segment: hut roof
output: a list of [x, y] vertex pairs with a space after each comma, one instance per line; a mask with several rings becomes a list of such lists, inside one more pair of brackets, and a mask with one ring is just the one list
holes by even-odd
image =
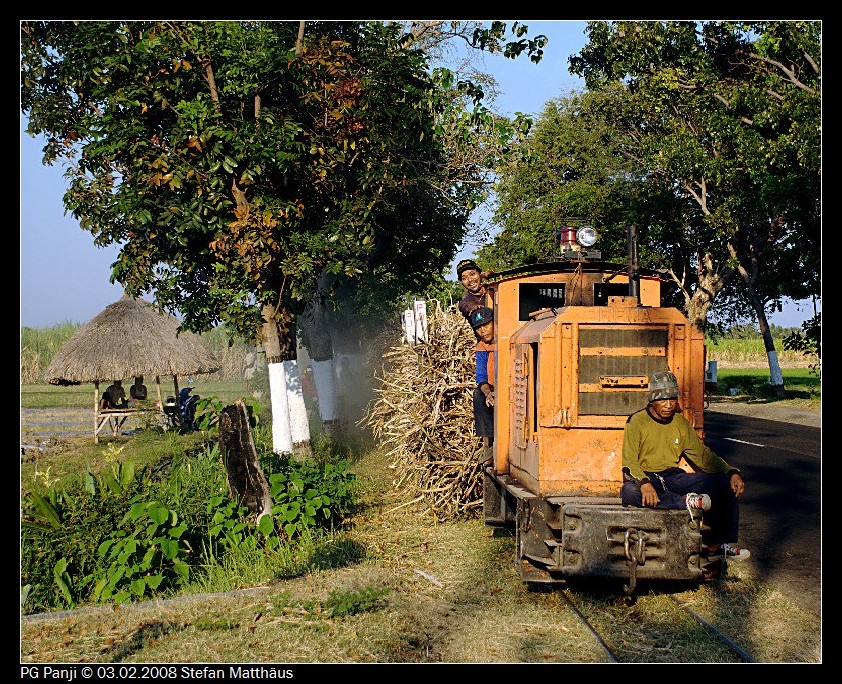
[[198, 335], [187, 332], [178, 333], [179, 321], [173, 316], [162, 313], [147, 301], [124, 295], [120, 300], [107, 306], [104, 310], [76, 331], [55, 356], [45, 374], [46, 382], [56, 385], [71, 385], [140, 376], [183, 376], [208, 374], [219, 370], [220, 366], [213, 352]]

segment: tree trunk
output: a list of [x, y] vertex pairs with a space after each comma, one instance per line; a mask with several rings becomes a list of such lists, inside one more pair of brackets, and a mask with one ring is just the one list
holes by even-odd
[[785, 386], [774, 343], [771, 333], [763, 304], [760, 300], [753, 288], [749, 288], [751, 298], [751, 302], [757, 316], [758, 324], [763, 340], [769, 366], [771, 389], [775, 397], [782, 398], [786, 398]]
[[[312, 456], [312, 451], [309, 426], [304, 400], [301, 380], [297, 362], [297, 334], [294, 319], [289, 313], [274, 316], [280, 352], [276, 366], [278, 394], [283, 394], [288, 418], [287, 422], [292, 446], [290, 450], [296, 457]], [[270, 383], [272, 377], [270, 370]]]
[[340, 421], [349, 425], [358, 423], [363, 416], [372, 392], [370, 379], [365, 376], [363, 367], [364, 357], [361, 340], [365, 339], [365, 331], [352, 325], [334, 334], [334, 364], [337, 399], [339, 407]]
[[338, 409], [334, 362], [334, 355], [332, 339], [325, 318], [324, 306], [317, 300], [310, 304], [305, 314], [300, 317], [299, 322], [301, 327], [306, 333], [306, 337], [308, 342], [307, 351], [310, 358], [320, 418], [326, 432], [332, 433], [337, 426], [338, 418]]
[[219, 426], [219, 437], [220, 451], [226, 469], [230, 495], [247, 508], [250, 514], [259, 519], [262, 515], [271, 514], [272, 504], [269, 486], [264, 474], [256, 451], [245, 405], [240, 399], [235, 404], [225, 407], [220, 415]]
[[697, 268], [697, 278], [698, 284], [690, 297], [682, 282], [675, 280], [684, 293], [686, 305], [686, 314], [689, 320], [700, 330], [705, 331], [707, 320], [707, 314], [714, 300], [724, 287], [728, 279], [715, 269], [713, 256], [709, 253], [700, 256]]
[[267, 304], [262, 306], [263, 324], [261, 331], [262, 343], [265, 351], [269, 375], [270, 393], [270, 402], [272, 413], [272, 425], [273, 451], [278, 454], [294, 452], [286, 387], [286, 380], [283, 362], [282, 342], [279, 327], [275, 319], [276, 309], [271, 305]]
[[299, 456], [312, 456], [312, 450], [309, 423], [303, 393], [303, 389], [297, 359], [287, 360], [283, 362], [284, 375], [288, 406], [291, 438], [293, 445], [293, 453]]
[[786, 394], [783, 378], [773, 340], [768, 323], [763, 302], [754, 286], [760, 268], [759, 247], [750, 245], [747, 249], [750, 270], [744, 264], [737, 249], [733, 244], [729, 244], [729, 249], [732, 256], [737, 262], [737, 269], [744, 283], [748, 298], [756, 314], [759, 328], [764, 344], [770, 369], [770, 384], [773, 395], [779, 398], [785, 398]]

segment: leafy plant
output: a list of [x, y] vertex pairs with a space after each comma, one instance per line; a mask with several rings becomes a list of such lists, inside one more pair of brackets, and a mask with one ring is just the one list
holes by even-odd
[[[784, 349], [799, 352], [807, 356], [815, 356], [821, 359], [821, 312], [815, 316], [801, 324], [801, 331], [794, 331], [783, 339], [783, 343]], [[818, 362], [810, 365], [811, 372], [816, 376], [820, 376], [820, 363]]]
[[[226, 405], [218, 398], [213, 396], [199, 399], [196, 406], [195, 420], [199, 430], [209, 433], [218, 429], [219, 417]], [[243, 400], [245, 405], [250, 425], [254, 430], [259, 425], [261, 407], [259, 402], [255, 398], [251, 397]]]
[[343, 459], [336, 462], [320, 463], [311, 459], [296, 463], [289, 458], [279, 461], [280, 470], [269, 475], [270, 493], [273, 503], [272, 513], [278, 521], [287, 538], [293, 538], [304, 528], [321, 524], [332, 527], [350, 510], [356, 489], [356, 477], [349, 472], [350, 464]]
[[[267, 514], [255, 522], [248, 518], [246, 509], [229, 496], [217, 440], [197, 441], [198, 434], [143, 434], [128, 442], [96, 447], [87, 456], [82, 475], [69, 475], [45, 488], [42, 477], [33, 478], [32, 491], [23, 494], [21, 502], [21, 588], [21, 601], [31, 613], [104, 601], [123, 602], [183, 589], [189, 585], [228, 586], [227, 573], [247, 566], [255, 582], [312, 567], [332, 567], [357, 557], [358, 548], [329, 544], [330, 553], [319, 550], [330, 529], [355, 507], [356, 483], [346, 460], [336, 461], [336, 449], [325, 442], [318, 460], [301, 462], [271, 454], [271, 436], [262, 425], [254, 434], [265, 468], [288, 478], [277, 498], [300, 513], [283, 523], [293, 523], [294, 544], [278, 518]], [[146, 445], [142, 453], [133, 453], [138, 444]], [[135, 466], [135, 457], [144, 464], [143, 468]], [[131, 450], [133, 458], [123, 458]]]
[[163, 586], [187, 579], [189, 572], [187, 557], [192, 549], [178, 542], [188, 527], [184, 524], [178, 524], [178, 517], [175, 512], [154, 501], [144, 502], [137, 499], [123, 520], [131, 525], [130, 531], [116, 530], [100, 546], [98, 551], [100, 558], [108, 564], [103, 577], [98, 580], [93, 590], [93, 599], [98, 600], [112, 599], [119, 604], [133, 597], [142, 598], [148, 589], [158, 590]]
[[208, 529], [208, 535], [210, 539], [225, 538], [238, 545], [243, 538], [243, 531], [247, 526], [242, 520], [248, 509], [243, 506], [238, 506], [236, 502], [226, 496], [219, 495], [211, 498], [208, 502], [208, 509], [212, 512], [211, 523]]
[[381, 599], [390, 592], [388, 588], [366, 588], [356, 591], [343, 592], [333, 591], [326, 602], [325, 606], [331, 613], [333, 617], [343, 617], [371, 611], [380, 608], [382, 603]]

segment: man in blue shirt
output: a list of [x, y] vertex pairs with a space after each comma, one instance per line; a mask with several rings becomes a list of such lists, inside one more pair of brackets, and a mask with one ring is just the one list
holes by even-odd
[[473, 393], [473, 406], [476, 434], [483, 438], [484, 449], [479, 462], [483, 464], [492, 458], [494, 432], [493, 409], [495, 401], [494, 392], [494, 382], [496, 371], [495, 361], [494, 322], [492, 309], [483, 306], [475, 309], [470, 314], [468, 320], [478, 339], [475, 349], [476, 369], [476, 386]]

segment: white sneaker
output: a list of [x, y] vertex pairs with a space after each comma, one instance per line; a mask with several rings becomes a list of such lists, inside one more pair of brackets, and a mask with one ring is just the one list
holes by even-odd
[[748, 549], [742, 548], [734, 544], [725, 543], [720, 546], [718, 550], [712, 552], [708, 552], [708, 559], [713, 560], [726, 559], [731, 560], [742, 561], [750, 557], [750, 552]]
[[689, 511], [698, 510], [707, 511], [711, 509], [711, 500], [708, 494], [689, 493], [685, 495], [685, 504]]

